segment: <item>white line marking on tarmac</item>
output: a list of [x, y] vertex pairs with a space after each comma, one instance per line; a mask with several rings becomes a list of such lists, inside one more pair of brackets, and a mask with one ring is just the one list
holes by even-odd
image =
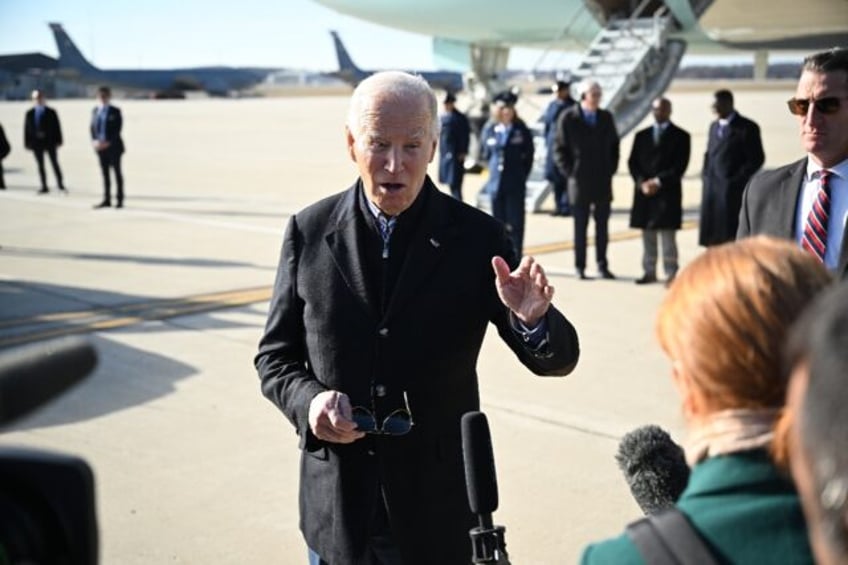
[[[229, 221], [212, 220], [194, 217], [190, 215], [168, 212], [152, 211], [130, 208], [124, 208], [111, 211], [116, 214], [162, 219], [184, 223], [195, 224], [244, 231], [282, 236], [284, 227], [281, 220], [293, 214], [288, 212], [281, 212], [280, 219], [282, 224], [278, 227], [266, 227]], [[53, 206], [83, 210], [88, 209], [94, 214], [101, 215], [110, 213], [106, 210], [93, 210], [90, 203], [85, 203], [64, 198], [58, 199], [41, 196], [35, 196], [10, 193], [0, 195], [4, 198]], [[222, 211], [222, 215], [227, 213]]]

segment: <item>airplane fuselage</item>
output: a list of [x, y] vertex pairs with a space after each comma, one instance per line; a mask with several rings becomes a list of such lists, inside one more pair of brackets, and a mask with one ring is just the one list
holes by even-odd
[[[546, 48], [583, 49], [597, 34], [610, 16], [627, 14], [627, 2], [596, 0], [590, 3], [583, 0], [529, 0], [497, 6], [486, 0], [428, 0], [424, 3], [407, 0], [314, 0], [339, 12], [390, 27], [427, 35], [482, 45], [508, 45]], [[845, 0], [809, 0], [800, 5], [797, 0], [714, 0], [710, 2], [683, 0], [667, 0], [663, 2], [680, 26], [672, 36], [687, 40], [690, 51], [719, 51], [724, 48], [747, 49], [816, 49], [845, 43], [847, 38], [848, 4]], [[699, 5], [708, 5], [699, 16]]]
[[249, 88], [262, 80], [264, 75], [259, 72], [223, 67], [209, 67], [201, 68], [149, 70], [134, 69], [84, 70], [86, 71], [66, 67], [58, 69], [60, 76], [76, 79], [86, 83], [97, 84], [103, 83], [125, 88], [163, 91], [174, 90], [200, 90], [215, 94], [226, 94], [231, 91]]
[[177, 69], [150, 70], [144, 69], [100, 69], [89, 63], [85, 58], [59, 23], [50, 23], [50, 27], [53, 32], [60, 55], [57, 64], [57, 72], [62, 76], [91, 84], [99, 84], [132, 89], [160, 91], [202, 90], [214, 95], [226, 95], [232, 92], [248, 88], [260, 82], [273, 70], [271, 69], [222, 67], [218, 66]]

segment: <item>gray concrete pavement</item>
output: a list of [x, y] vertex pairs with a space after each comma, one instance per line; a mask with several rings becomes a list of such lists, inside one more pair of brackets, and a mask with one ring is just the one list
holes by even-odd
[[[305, 562], [305, 548], [297, 528], [298, 449], [291, 425], [261, 396], [251, 360], [263, 326], [283, 228], [288, 215], [311, 202], [349, 186], [356, 173], [345, 152], [342, 125], [346, 109], [344, 96], [239, 100], [117, 101], [125, 116], [126, 209], [92, 210], [100, 198], [99, 170], [86, 134], [91, 102], [62, 100], [51, 104], [60, 112], [66, 142], [59, 155], [70, 195], [38, 195], [34, 158], [21, 147], [24, 103], [0, 102], [0, 119], [14, 148], [5, 162], [8, 189], [0, 194], [0, 346], [71, 332], [89, 332], [101, 358], [93, 376], [55, 402], [1, 432], [0, 445], [20, 444], [75, 453], [88, 459], [96, 473], [102, 562], [128, 564], [171, 563], [296, 564]], [[554, 301], [579, 328], [583, 353], [578, 369], [566, 379], [534, 379], [492, 332], [479, 359], [482, 401], [492, 429], [501, 500], [494, 522], [507, 526], [508, 547], [513, 563], [573, 563], [587, 542], [617, 533], [639, 513], [613, 460], [619, 436], [640, 425], [657, 422], [682, 440], [683, 428], [667, 365], [653, 338], [654, 314], [665, 292], [661, 285], [639, 287], [641, 242], [627, 227], [632, 188], [625, 171], [632, 135], [623, 141], [620, 173], [616, 178], [610, 266], [620, 280], [580, 282], [572, 277], [571, 220], [536, 213], [527, 218], [526, 242], [547, 269], [557, 289]], [[750, 88], [737, 92], [737, 108], [762, 125], [768, 166], [775, 166], [800, 156], [794, 122], [782, 104], [795, 87]], [[708, 90], [672, 89], [673, 119], [693, 134], [693, 153], [685, 188], [687, 218], [694, 219], [700, 197], [699, 171], [704, 148], [712, 87]], [[678, 237], [683, 263], [699, 254], [694, 229], [686, 229]], [[522, 100], [521, 115], [534, 120], [546, 99]], [[484, 179], [469, 175], [465, 190], [469, 202]]]

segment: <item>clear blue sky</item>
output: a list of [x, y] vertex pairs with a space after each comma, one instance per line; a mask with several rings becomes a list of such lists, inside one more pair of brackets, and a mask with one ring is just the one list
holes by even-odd
[[[0, 0], [0, 54], [38, 52], [53, 56], [59, 55], [47, 22], [59, 22], [91, 63], [102, 68], [161, 68], [212, 65], [283, 67], [330, 71], [336, 67], [335, 56], [328, 30], [337, 29], [355, 62], [363, 68], [383, 68], [432, 69], [431, 38], [390, 29], [336, 13], [310, 0], [65, 0]], [[532, 69], [542, 53], [527, 49], [512, 49], [508, 67]], [[553, 53], [543, 59], [542, 68], [571, 66], [578, 56]]]

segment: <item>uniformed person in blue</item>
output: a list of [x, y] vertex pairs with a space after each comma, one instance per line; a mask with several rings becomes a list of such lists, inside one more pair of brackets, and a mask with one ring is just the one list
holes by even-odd
[[488, 163], [489, 178], [486, 187], [487, 192], [491, 198], [492, 215], [506, 224], [508, 232], [518, 255], [522, 255], [524, 233], [526, 182], [532, 168], [534, 152], [534, 147], [532, 135], [525, 123], [518, 117], [515, 107], [517, 96], [509, 91], [496, 96], [493, 107], [493, 119], [486, 127], [481, 136], [482, 156]]
[[441, 123], [439, 169], [439, 182], [449, 186], [453, 197], [462, 201], [462, 187], [464, 175], [464, 162], [468, 152], [470, 132], [469, 122], [466, 116], [456, 108], [456, 96], [448, 91], [443, 102], [444, 113], [440, 117]]

